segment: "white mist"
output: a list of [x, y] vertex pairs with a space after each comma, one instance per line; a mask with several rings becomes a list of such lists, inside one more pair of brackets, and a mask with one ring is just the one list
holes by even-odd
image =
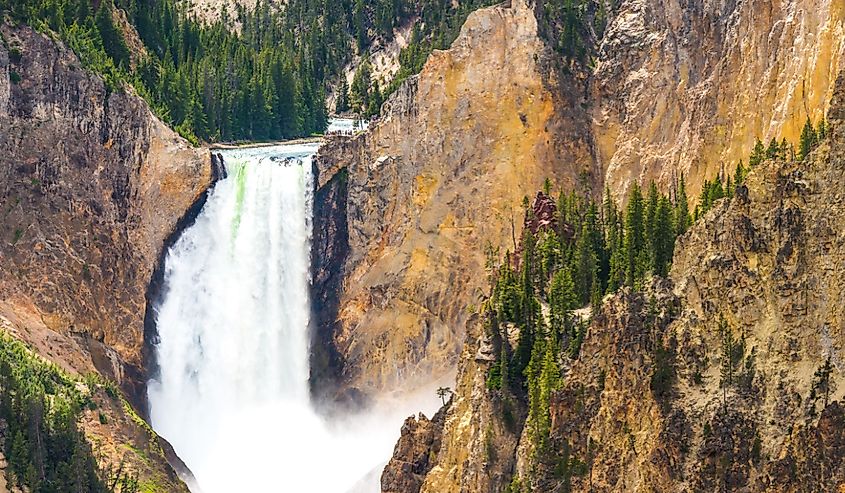
[[[308, 391], [310, 238], [313, 191], [311, 159], [319, 144], [305, 144], [231, 150], [223, 154], [228, 177], [216, 184], [194, 225], [185, 231], [166, 256], [165, 291], [156, 316], [160, 342], [156, 348], [160, 374], [148, 384], [152, 426], [168, 440], [193, 472], [203, 493], [262, 492], [369, 493], [378, 492], [378, 472], [390, 455], [403, 419], [422, 403], [406, 401], [336, 422], [327, 422], [314, 411]], [[437, 404], [433, 392], [427, 407]]]

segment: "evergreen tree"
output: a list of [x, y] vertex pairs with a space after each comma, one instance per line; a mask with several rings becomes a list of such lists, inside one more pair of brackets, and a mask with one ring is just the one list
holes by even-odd
[[744, 183], [745, 178], [747, 174], [747, 171], [744, 166], [742, 160], [740, 160], [737, 165], [735, 169], [734, 178], [734, 185], [738, 186]]
[[685, 187], [685, 179], [683, 173], [680, 178], [675, 203], [675, 222], [677, 235], [681, 235], [686, 232], [691, 222], [688, 200]]
[[354, 76], [350, 91], [350, 106], [353, 111], [362, 114], [367, 111], [370, 101], [371, 79], [371, 67], [369, 61], [365, 59], [359, 66]]
[[605, 246], [606, 242], [604, 230], [602, 227], [597, 203], [590, 199], [587, 205], [587, 210], [584, 219], [584, 225], [591, 248], [596, 258], [596, 271], [594, 275], [599, 281], [599, 286], [603, 292], [606, 285], [610, 269], [609, 264], [610, 259], [609, 254]]
[[824, 117], [822, 117], [818, 124], [818, 128], [816, 133], [817, 141], [819, 142], [826, 138], [828, 130], [828, 126], [826, 121]]
[[656, 251], [655, 222], [659, 197], [657, 187], [653, 179], [650, 183], [647, 198], [645, 205], [644, 218], [644, 230], [645, 246], [648, 250], [643, 271], [654, 269], [654, 252]]
[[379, 85], [378, 81], [373, 81], [372, 92], [369, 100], [367, 109], [366, 114], [367, 117], [371, 117], [375, 116], [379, 114], [382, 103], [382, 94]]
[[577, 239], [574, 260], [573, 271], [577, 288], [577, 294], [580, 305], [583, 305], [589, 302], [593, 283], [597, 275], [597, 257], [593, 249], [593, 244], [590, 237], [589, 226], [585, 223], [582, 227]]
[[760, 164], [765, 156], [765, 150], [762, 142], [757, 138], [751, 155], [749, 159], [749, 166], [754, 167]]
[[672, 257], [676, 235], [676, 229], [672, 219], [672, 207], [667, 197], [663, 196], [659, 200], [655, 220], [653, 245], [654, 251], [654, 273], [659, 276], [666, 277], [668, 273], [668, 267]]
[[605, 241], [608, 260], [608, 273], [605, 281], [606, 287], [606, 292], [610, 293], [614, 292], [618, 289], [625, 283], [626, 263], [626, 256], [624, 250], [624, 230], [619, 213], [608, 188], [604, 193], [603, 214], [603, 219], [605, 230]]
[[644, 227], [644, 215], [643, 198], [638, 184], [635, 182], [629, 195], [625, 221], [625, 249], [626, 261], [625, 280], [627, 286], [632, 287], [641, 279], [644, 269], [642, 264], [645, 240]]
[[519, 311], [521, 315], [519, 338], [509, 371], [511, 375], [522, 375], [532, 356], [532, 351], [536, 338], [537, 323], [541, 320], [539, 303], [536, 299], [534, 269], [535, 255], [535, 237], [530, 231], [524, 231], [522, 245], [522, 254], [518, 297], [521, 304]]
[[794, 159], [794, 150], [790, 143], [789, 144], [785, 137], [781, 139], [780, 150], [780, 158], [783, 160]]
[[335, 112], [339, 114], [343, 113], [349, 110], [349, 90], [346, 77], [341, 75], [341, 83], [338, 89], [338, 95], [337, 93]]
[[811, 151], [817, 142], [817, 136], [809, 117], [808, 117], [802, 130], [799, 142], [799, 150], [798, 159], [803, 160]]
[[95, 17], [95, 22], [101, 38], [104, 49], [116, 65], [128, 68], [129, 64], [129, 52], [122, 34], [118, 28], [114, 23], [113, 16], [114, 7], [111, 0], [103, 0], [100, 4]]
[[366, 49], [368, 45], [368, 35], [366, 27], [366, 14], [364, 0], [355, 0], [353, 13], [355, 36], [358, 52], [363, 53]]
[[773, 137], [770, 142], [766, 150], [765, 155], [766, 159], [775, 159], [779, 155], [780, 149], [777, 140]]

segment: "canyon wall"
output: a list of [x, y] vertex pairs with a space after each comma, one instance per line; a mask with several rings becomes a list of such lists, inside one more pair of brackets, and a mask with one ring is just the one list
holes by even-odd
[[322, 341], [332, 341], [340, 359], [335, 371], [342, 386], [367, 392], [413, 385], [416, 378], [441, 377], [456, 363], [468, 315], [486, 289], [485, 251], [513, 250], [519, 233], [521, 199], [538, 191], [546, 176], [563, 188], [599, 195], [605, 186], [621, 201], [632, 182], [654, 180], [667, 189], [684, 173], [690, 194], [696, 197], [701, 183], [721, 170], [732, 172], [738, 159], [747, 159], [755, 139], [786, 138], [794, 143], [807, 116], [817, 122], [826, 112], [845, 47], [845, 7], [833, 0], [791, 0], [768, 4], [694, 1], [626, 0], [608, 12], [607, 26], [592, 48], [589, 63], [568, 64], [548, 47], [537, 27], [542, 7], [518, 0], [473, 12], [450, 49], [433, 53], [421, 73], [401, 87], [386, 103], [379, 118], [363, 136], [330, 138], [317, 161], [326, 181], [340, 168], [348, 172], [349, 188], [346, 200], [347, 230], [340, 232], [350, 249], [342, 279], [338, 279], [339, 303], [327, 308], [337, 325], [316, 327]]
[[[434, 51], [421, 73], [404, 84], [385, 104], [382, 117], [362, 136], [330, 138], [317, 157], [321, 185], [342, 168], [348, 175], [346, 210], [349, 254], [344, 267], [335, 330], [325, 339], [333, 340], [342, 361], [337, 373], [344, 386], [367, 392], [413, 385], [418, 379], [439, 378], [451, 373], [459, 354], [464, 324], [472, 311], [471, 306], [484, 292], [488, 283], [484, 275], [485, 251], [513, 250], [522, 197], [536, 190], [547, 176], [561, 183], [576, 185], [580, 175], [589, 174], [592, 161], [587, 141], [574, 132], [565, 130], [562, 115], [580, 114], [586, 128], [586, 116], [572, 102], [551, 92], [538, 62], [544, 47], [537, 34], [537, 25], [532, 9], [518, 0], [513, 3], [473, 12], [449, 51]], [[332, 329], [318, 326], [318, 333]]]
[[703, 180], [713, 178], [722, 169], [732, 172], [740, 158], [746, 161], [757, 137], [767, 143], [772, 137], [796, 143], [807, 116], [815, 123], [826, 114], [836, 78], [845, 61], [845, 4], [838, 0], [780, 0], [772, 2], [625, 0], [612, 14], [594, 60], [595, 66], [588, 87], [596, 156], [608, 187], [620, 199], [632, 182], [654, 180], [666, 185], [685, 173], [690, 190], [697, 194]]
[[144, 381], [143, 353], [146, 291], [166, 238], [173, 232], [180, 217], [199, 199], [211, 182], [211, 169], [206, 151], [194, 149], [152, 115], [145, 102], [135, 95], [108, 90], [100, 78], [83, 69], [73, 52], [32, 30], [3, 27], [4, 46], [0, 48], [0, 169], [0, 261], [0, 295], [10, 316], [31, 316], [53, 332], [70, 336], [90, 355], [94, 366], [130, 391], [137, 386], [142, 394]]
[[[424, 475], [410, 491], [596, 491], [841, 491], [845, 486], [845, 348], [842, 278], [845, 258], [845, 73], [839, 78], [830, 106], [831, 135], [803, 162], [770, 160], [755, 168], [733, 198], [722, 200], [678, 240], [669, 280], [654, 278], [639, 294], [626, 290], [606, 298], [593, 318], [577, 358], [564, 357], [562, 385], [551, 396], [550, 455], [537, 455], [523, 415], [504, 412], [514, 401], [508, 391], [490, 389], [478, 375], [486, 375], [495, 357], [488, 357], [490, 342], [484, 331], [469, 329], [454, 399], [439, 412], [445, 415], [443, 429], [422, 442], [432, 444]], [[401, 442], [383, 477], [397, 483], [404, 451], [419, 445], [406, 424]], [[513, 418], [520, 426], [517, 451], [513, 452]], [[821, 385], [826, 361], [831, 364], [828, 383]], [[733, 361], [731, 374], [725, 371], [727, 357]], [[504, 464], [514, 479], [501, 477]], [[734, 341], [726, 351], [727, 334]]]
[[[0, 25], [0, 260], [0, 318], [4, 330], [29, 344], [38, 354], [74, 374], [98, 372], [121, 385], [133, 405], [142, 412], [146, 401], [145, 323], [147, 290], [165, 245], [186, 211], [201, 200], [213, 177], [207, 151], [193, 148], [151, 114], [146, 102], [130, 92], [109, 89], [100, 78], [83, 68], [78, 58], [65, 46], [26, 27], [16, 28]], [[127, 441], [125, 434], [152, 443], [150, 456], [137, 455], [137, 461], [149, 461], [162, 477], [175, 478], [158, 439], [141, 421], [125, 418], [113, 419], [115, 426], [86, 426], [89, 439], [106, 449]], [[185, 488], [176, 478], [169, 492]], [[114, 468], [124, 458], [116, 453]], [[116, 416], [125, 409], [112, 406]]]

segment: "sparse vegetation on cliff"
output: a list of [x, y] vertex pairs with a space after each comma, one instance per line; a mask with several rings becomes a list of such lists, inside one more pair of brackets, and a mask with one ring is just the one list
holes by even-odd
[[396, 90], [403, 81], [421, 71], [430, 53], [435, 50], [448, 48], [458, 35], [463, 24], [469, 14], [476, 9], [494, 4], [495, 0], [471, 0], [456, 2], [452, 2], [440, 0], [423, 0], [417, 11], [421, 13], [419, 20], [415, 23], [410, 40], [407, 46], [401, 50], [399, 57], [400, 68], [397, 74], [384, 91], [384, 98]]
[[[636, 184], [631, 190], [625, 210], [621, 211], [607, 193], [601, 206], [588, 196], [561, 192], [556, 203], [545, 193], [540, 192], [530, 207], [526, 198], [525, 224], [520, 246], [516, 254], [506, 253], [503, 264], [498, 267], [491, 297], [486, 305], [488, 333], [499, 355], [488, 371], [487, 387], [495, 391], [504, 390], [526, 400], [528, 407], [527, 430], [530, 434], [536, 459], [554, 468], [560, 467], [563, 474], [576, 474], [584, 468], [576, 467], [577, 459], [569, 456], [563, 457], [549, 443], [551, 395], [561, 386], [564, 360], [577, 358], [589, 324], [589, 307], [599, 310], [602, 297], [625, 286], [638, 290], [650, 274], [665, 276], [668, 270], [676, 237], [689, 221], [685, 194], [682, 181], [674, 202], [651, 184], [646, 198]], [[670, 367], [660, 369], [653, 379], [656, 393], [666, 393], [674, 377]], [[518, 338], [513, 349], [508, 344], [509, 326], [518, 329]], [[669, 362], [668, 353], [662, 361]]]
[[[40, 359], [21, 343], [7, 335], [0, 333], [0, 438], [4, 446], [13, 484], [33, 492], [102, 492], [119, 491], [123, 493], [138, 491], [136, 479], [119, 471], [104, 471], [100, 469], [90, 445], [77, 424], [85, 408], [95, 408], [89, 389], [81, 380], [73, 378], [55, 366]], [[102, 423], [105, 415], [99, 414]]]
[[[561, 192], [556, 202], [548, 195], [552, 187], [548, 180], [531, 205], [525, 198], [525, 222], [519, 247], [515, 253], [507, 252], [496, 270], [491, 296], [485, 306], [488, 334], [498, 358], [488, 367], [487, 390], [513, 395], [526, 402], [528, 411], [525, 427], [534, 463], [554, 475], [561, 484], [568, 485], [571, 478], [585, 472], [584, 457], [575, 457], [568, 444], [551, 441], [551, 401], [565, 384], [564, 372], [579, 355], [592, 316], [601, 311], [603, 297], [624, 288], [639, 292], [649, 284], [651, 276], [668, 277], [676, 239], [721, 199], [732, 197], [743, 184], [750, 170], [741, 161], [731, 175], [705, 180], [694, 214], [690, 217], [685, 180], [681, 177], [668, 195], [660, 193], [653, 182], [644, 195], [636, 182], [629, 192], [624, 210], [618, 207], [607, 190], [601, 206], [590, 197]], [[754, 392], [756, 352], [747, 346], [744, 333], [737, 334], [723, 316], [717, 325], [721, 347], [720, 374], [723, 414], [730, 414], [730, 394], [749, 396]], [[653, 365], [649, 385], [655, 401], [668, 413], [678, 378], [675, 364], [677, 342], [672, 336], [667, 342], [654, 338], [649, 357]], [[753, 168], [764, 160], [796, 156], [789, 143], [773, 140], [768, 149], [758, 141], [750, 155]], [[812, 403], [827, 398], [830, 364], [816, 371]], [[653, 297], [647, 305], [645, 323], [656, 324], [658, 307]], [[518, 478], [511, 484], [511, 491], [530, 491], [528, 478]], [[495, 252], [489, 252], [488, 265], [495, 265]], [[815, 136], [823, 132], [809, 127]]]

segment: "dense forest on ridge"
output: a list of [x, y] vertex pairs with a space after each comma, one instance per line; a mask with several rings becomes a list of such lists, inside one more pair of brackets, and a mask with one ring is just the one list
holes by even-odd
[[[486, 0], [473, 0], [457, 4], [440, 0], [381, 0], [373, 3], [360, 0], [293, 0], [281, 6], [260, 0], [254, 9], [224, 7], [219, 19], [204, 23], [190, 16], [184, 3], [174, 0], [0, 0], [0, 15], [16, 23], [26, 23], [43, 32], [54, 32], [74, 50], [86, 67], [102, 75], [110, 90], [121, 90], [127, 83], [149, 102], [155, 113], [191, 141], [277, 140], [323, 132], [327, 122], [326, 94], [332, 84], [341, 91], [337, 111], [351, 110], [369, 117], [377, 115], [382, 102], [404, 79], [420, 71], [430, 51], [449, 47], [470, 11], [490, 3]], [[414, 21], [412, 40], [401, 52], [399, 72], [392, 81], [372, 80], [366, 51], [377, 40], [386, 42], [393, 38], [393, 29]], [[364, 54], [351, 87], [340, 74], [356, 53]], [[132, 51], [129, 38], [136, 32], [144, 49]]]

